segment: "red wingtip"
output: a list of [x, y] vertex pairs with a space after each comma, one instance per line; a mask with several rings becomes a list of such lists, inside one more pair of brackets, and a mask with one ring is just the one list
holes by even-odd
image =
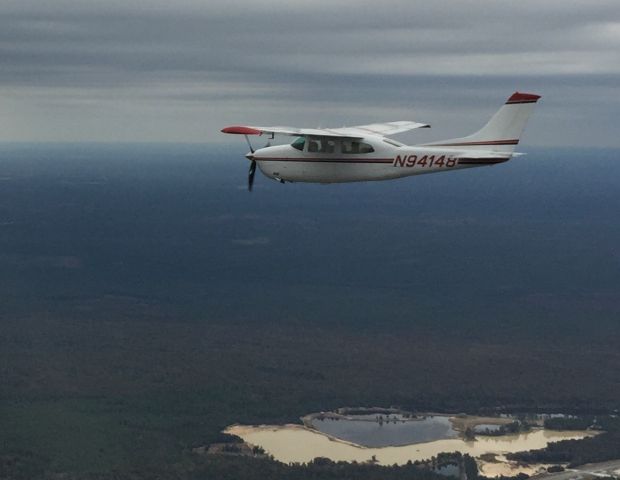
[[506, 104], [523, 103], [536, 103], [541, 96], [540, 95], [525, 93], [516, 92], [507, 100]]
[[233, 134], [256, 135], [261, 135], [262, 133], [261, 131], [250, 127], [240, 126], [230, 126], [222, 129], [221, 131], [222, 133]]

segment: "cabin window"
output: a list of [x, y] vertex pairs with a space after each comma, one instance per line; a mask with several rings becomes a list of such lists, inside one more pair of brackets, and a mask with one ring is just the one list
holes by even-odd
[[374, 152], [374, 148], [369, 144], [360, 142], [359, 147], [359, 153], [365, 154], [366, 153], [370, 153]]
[[291, 145], [292, 147], [300, 151], [303, 151], [305, 143], [305, 138], [303, 137], [298, 137]]
[[327, 154], [335, 153], [336, 149], [336, 144], [335, 140], [314, 138], [310, 138], [308, 141], [308, 152], [313, 153], [329, 153]]
[[320, 143], [322, 143], [322, 148], [320, 151], [324, 153], [335, 153], [336, 149], [336, 142], [333, 140], [324, 140]]
[[342, 154], [363, 154], [370, 153], [374, 152], [374, 148], [369, 144], [363, 142], [353, 141], [343, 141], [342, 146]]

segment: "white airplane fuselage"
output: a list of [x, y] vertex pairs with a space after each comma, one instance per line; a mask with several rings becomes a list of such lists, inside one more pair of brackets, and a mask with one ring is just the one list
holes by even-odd
[[283, 182], [298, 182], [331, 183], [386, 180], [409, 176], [490, 165], [506, 162], [516, 155], [514, 151], [533, 108], [540, 96], [535, 94], [514, 92], [482, 128], [468, 136], [409, 146], [394, 140], [388, 136], [419, 128], [426, 128], [431, 125], [409, 121], [398, 121], [329, 129], [322, 128], [316, 129], [289, 127], [266, 127], [235, 125], [223, 128], [222, 133], [244, 135], [251, 149], [250, 135], [270, 135], [272, 139], [277, 134], [297, 137], [291, 144], [265, 147], [245, 155], [251, 161], [247, 185], [251, 191], [256, 166], [268, 177]]
[[486, 151], [468, 150], [426, 146], [396, 146], [379, 138], [367, 137], [360, 141], [371, 146], [374, 151], [367, 153], [342, 153], [340, 142], [336, 142], [335, 151], [331, 153], [319, 152], [309, 152], [306, 144], [302, 152], [291, 145], [281, 145], [262, 148], [248, 155], [248, 159], [254, 159], [262, 173], [270, 178], [287, 182], [305, 182], [332, 183], [385, 180], [415, 175], [460, 169], [502, 163], [510, 159], [510, 154], [503, 154]]

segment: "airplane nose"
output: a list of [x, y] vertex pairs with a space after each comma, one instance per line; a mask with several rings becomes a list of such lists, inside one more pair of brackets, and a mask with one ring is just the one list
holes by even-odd
[[254, 156], [253, 153], [249, 153], [244, 156], [249, 160], [254, 160]]

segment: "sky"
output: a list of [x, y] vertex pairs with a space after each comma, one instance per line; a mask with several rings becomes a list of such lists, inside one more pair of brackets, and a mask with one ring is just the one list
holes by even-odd
[[616, 0], [421, 0], [312, 0], [105, 0], [3, 0], [0, 4], [0, 141], [217, 142], [236, 140], [219, 133], [228, 124], [289, 125], [304, 127], [335, 127], [383, 121], [413, 120], [432, 124], [432, 129], [410, 133], [398, 139], [415, 143], [469, 134], [478, 129], [515, 90], [541, 94], [542, 98], [527, 128], [523, 143], [534, 146], [620, 147], [618, 128], [620, 105], [620, 2]]

